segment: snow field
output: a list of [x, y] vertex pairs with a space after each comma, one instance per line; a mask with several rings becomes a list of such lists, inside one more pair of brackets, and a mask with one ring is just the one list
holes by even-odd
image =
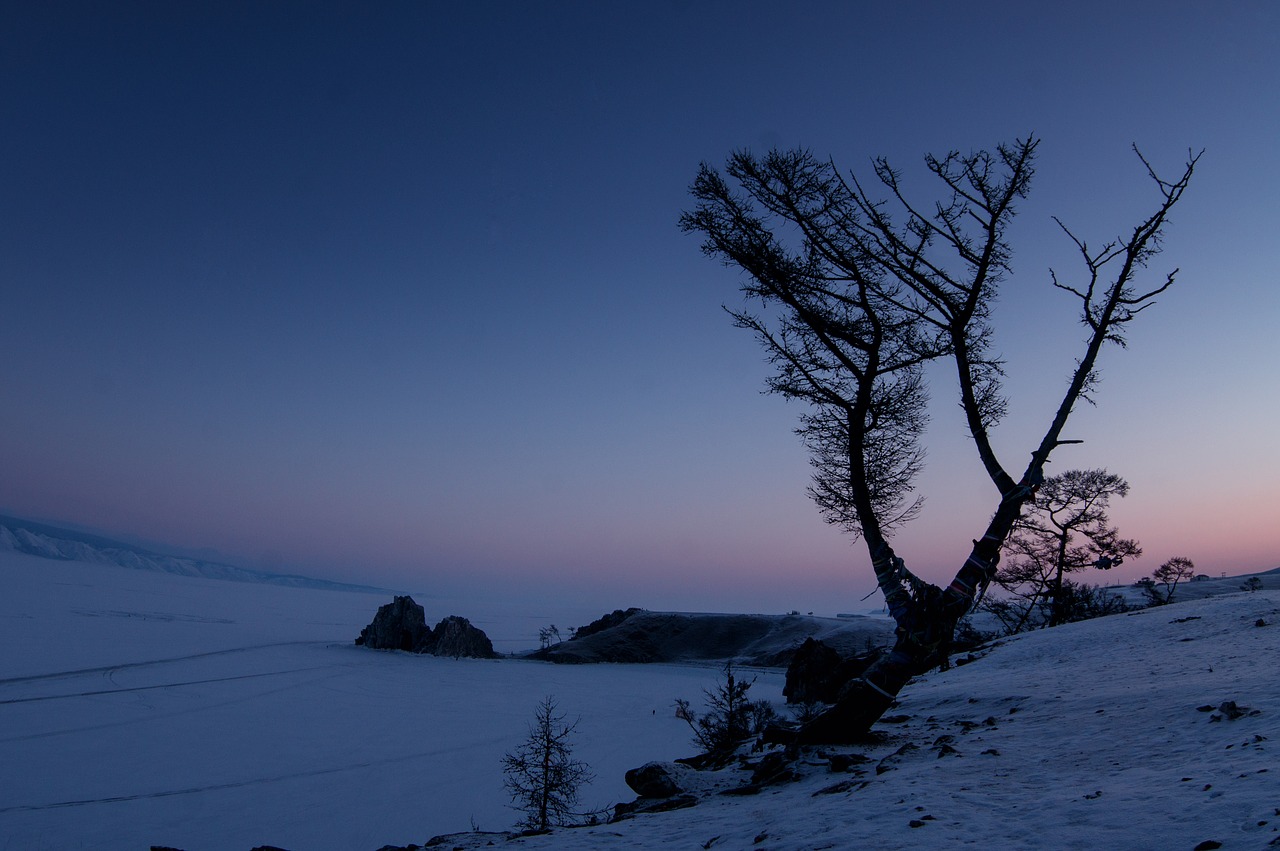
[[[194, 851], [241, 850], [268, 843], [299, 851], [374, 849], [391, 842], [421, 842], [434, 834], [471, 829], [502, 830], [516, 822], [503, 789], [499, 758], [523, 738], [537, 702], [549, 693], [570, 718], [580, 717], [575, 755], [590, 764], [598, 779], [582, 793], [585, 806], [602, 806], [634, 797], [623, 782], [624, 771], [649, 760], [689, 755], [688, 728], [671, 714], [674, 697], [697, 699], [717, 675], [713, 668], [672, 666], [561, 666], [511, 660], [454, 660], [366, 650], [350, 643], [383, 600], [376, 596], [194, 579], [0, 553], [0, 639], [6, 649], [0, 668], [0, 849], [133, 849], [162, 843]], [[761, 696], [780, 699], [781, 675], [770, 671], [755, 686]]]
[[[371, 851], [388, 843], [421, 843], [434, 834], [511, 826], [497, 760], [521, 740], [538, 699], [553, 694], [569, 717], [581, 717], [575, 755], [591, 764], [598, 779], [583, 795], [588, 807], [632, 798], [621, 779], [627, 768], [691, 753], [686, 727], [670, 713], [675, 696], [698, 700], [717, 675], [711, 667], [586, 665], [440, 659], [357, 649], [350, 640], [383, 600], [375, 596], [278, 588], [177, 577], [0, 554], [0, 776], [0, 849], [144, 848], [153, 843], [203, 851], [274, 844], [297, 851]], [[1264, 849], [1280, 843], [1280, 690], [1280, 590], [1209, 598], [1046, 630], [999, 642], [973, 662], [910, 683], [872, 744], [807, 751], [797, 765], [801, 779], [744, 797], [710, 795], [691, 808], [512, 841], [507, 847], [575, 851], [612, 848], [817, 849], [1191, 849], [1210, 839], [1225, 849]], [[867, 760], [846, 774], [829, 771], [830, 753], [858, 753]], [[780, 699], [781, 673], [762, 674], [752, 695]], [[708, 786], [740, 786], [748, 775], [731, 770], [699, 778]], [[464, 834], [448, 847], [486, 847], [494, 836]], [[500, 617], [484, 626], [500, 633]]]

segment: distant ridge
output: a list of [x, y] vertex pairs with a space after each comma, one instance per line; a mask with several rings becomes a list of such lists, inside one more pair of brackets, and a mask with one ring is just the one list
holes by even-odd
[[889, 645], [893, 642], [894, 624], [889, 619], [858, 616], [838, 619], [800, 615], [780, 615], [656, 612], [633, 609], [602, 618], [603, 628], [591, 631], [527, 654], [528, 657], [558, 663], [665, 663], [699, 661], [727, 661], [750, 666], [787, 667], [797, 648], [808, 638], [817, 638], [846, 656]]
[[298, 575], [284, 575], [246, 569], [232, 565], [158, 553], [103, 537], [6, 516], [0, 514], [0, 548], [45, 558], [106, 564], [135, 569], [222, 580], [324, 590], [351, 591], [370, 593], [385, 593], [386, 589], [312, 578]]

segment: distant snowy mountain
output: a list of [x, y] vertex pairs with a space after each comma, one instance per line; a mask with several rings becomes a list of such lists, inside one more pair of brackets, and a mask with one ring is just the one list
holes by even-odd
[[371, 592], [381, 593], [386, 589], [311, 578], [297, 575], [283, 575], [251, 570], [227, 564], [158, 553], [110, 539], [6, 516], [0, 516], [0, 549], [53, 559], [108, 564], [134, 569], [155, 571], [178, 575], [314, 589]]

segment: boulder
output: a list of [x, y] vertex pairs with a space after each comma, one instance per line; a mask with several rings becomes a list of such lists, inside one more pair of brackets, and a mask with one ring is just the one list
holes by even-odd
[[783, 694], [789, 704], [829, 702], [827, 680], [841, 660], [837, 652], [819, 640], [807, 638], [799, 647], [787, 669]]
[[819, 640], [808, 638], [798, 648], [787, 670], [783, 692], [788, 704], [821, 703], [833, 703], [837, 701], [844, 686], [861, 675], [879, 655], [880, 651], [874, 650], [868, 653], [845, 657]]
[[431, 645], [433, 639], [432, 632], [426, 625], [424, 609], [409, 596], [395, 596], [392, 603], [381, 606], [370, 624], [362, 630], [355, 643], [372, 648], [423, 652], [420, 648]]
[[484, 632], [470, 623], [465, 617], [451, 616], [440, 621], [431, 633], [431, 645], [418, 652], [429, 652], [437, 656], [476, 658], [497, 658], [490, 640]]
[[624, 778], [627, 785], [641, 797], [650, 798], [669, 798], [687, 791], [677, 779], [677, 773], [681, 767], [669, 763], [651, 762], [638, 768], [634, 768], [627, 771]]
[[690, 794], [683, 794], [672, 797], [658, 799], [652, 798], [639, 798], [632, 802], [624, 802], [616, 805], [609, 823], [614, 823], [629, 819], [640, 813], [659, 813], [696, 806], [699, 800], [697, 796]]

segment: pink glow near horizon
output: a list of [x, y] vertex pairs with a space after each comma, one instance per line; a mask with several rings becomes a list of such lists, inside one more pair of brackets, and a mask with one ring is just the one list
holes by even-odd
[[[1131, 226], [1152, 198], [1132, 141], [1161, 169], [1177, 168], [1189, 147], [1208, 151], [1149, 274], [1180, 267], [1177, 285], [1134, 325], [1129, 348], [1105, 353], [1098, 408], [1080, 407], [1051, 471], [1103, 466], [1129, 479], [1133, 489], [1112, 516], [1148, 553], [1109, 577], [1130, 581], [1173, 555], [1188, 555], [1208, 573], [1265, 570], [1280, 564], [1275, 323], [1280, 310], [1273, 228], [1280, 114], [1269, 86], [1280, 70], [1280, 7], [1265, 3], [1146, 12], [1105, 7], [1113, 26], [1097, 28], [1091, 14], [1013, 4], [979, 28], [964, 9], [817, 5], [780, 18], [759, 8], [650, 10], [594, 5], [484, 9], [401, 7], [377, 16], [357, 5], [296, 8], [287, 4], [254, 12], [175, 7], [153, 17], [126, 7], [93, 7], [77, 17], [28, 3], [7, 16], [15, 51], [0, 51], [1, 103], [15, 130], [0, 137], [0, 254], [6, 261], [0, 328], [0, 510], [193, 549], [210, 548], [244, 564], [375, 584], [539, 589], [675, 599], [737, 599], [743, 608], [844, 607], [870, 589], [865, 550], [822, 523], [806, 497], [808, 462], [793, 433], [798, 408], [762, 395], [763, 354], [719, 309], [737, 301], [737, 276], [704, 258], [675, 225], [697, 166], [742, 147], [807, 146], [864, 175], [868, 157], [883, 154], [916, 177], [923, 153], [988, 146], [1034, 131], [1044, 140], [1036, 183], [1015, 224], [1015, 273], [997, 305], [997, 346], [1008, 362], [1011, 415], [996, 437], [1006, 465], [1024, 464], [1077, 353], [1079, 319], [1048, 283], [1048, 270], [1080, 272], [1053, 214], [1096, 244]], [[923, 517], [895, 542], [922, 576], [945, 582], [995, 504], [967, 443], [944, 370], [934, 394]], [[1006, 50], [975, 56], [995, 28]]]

